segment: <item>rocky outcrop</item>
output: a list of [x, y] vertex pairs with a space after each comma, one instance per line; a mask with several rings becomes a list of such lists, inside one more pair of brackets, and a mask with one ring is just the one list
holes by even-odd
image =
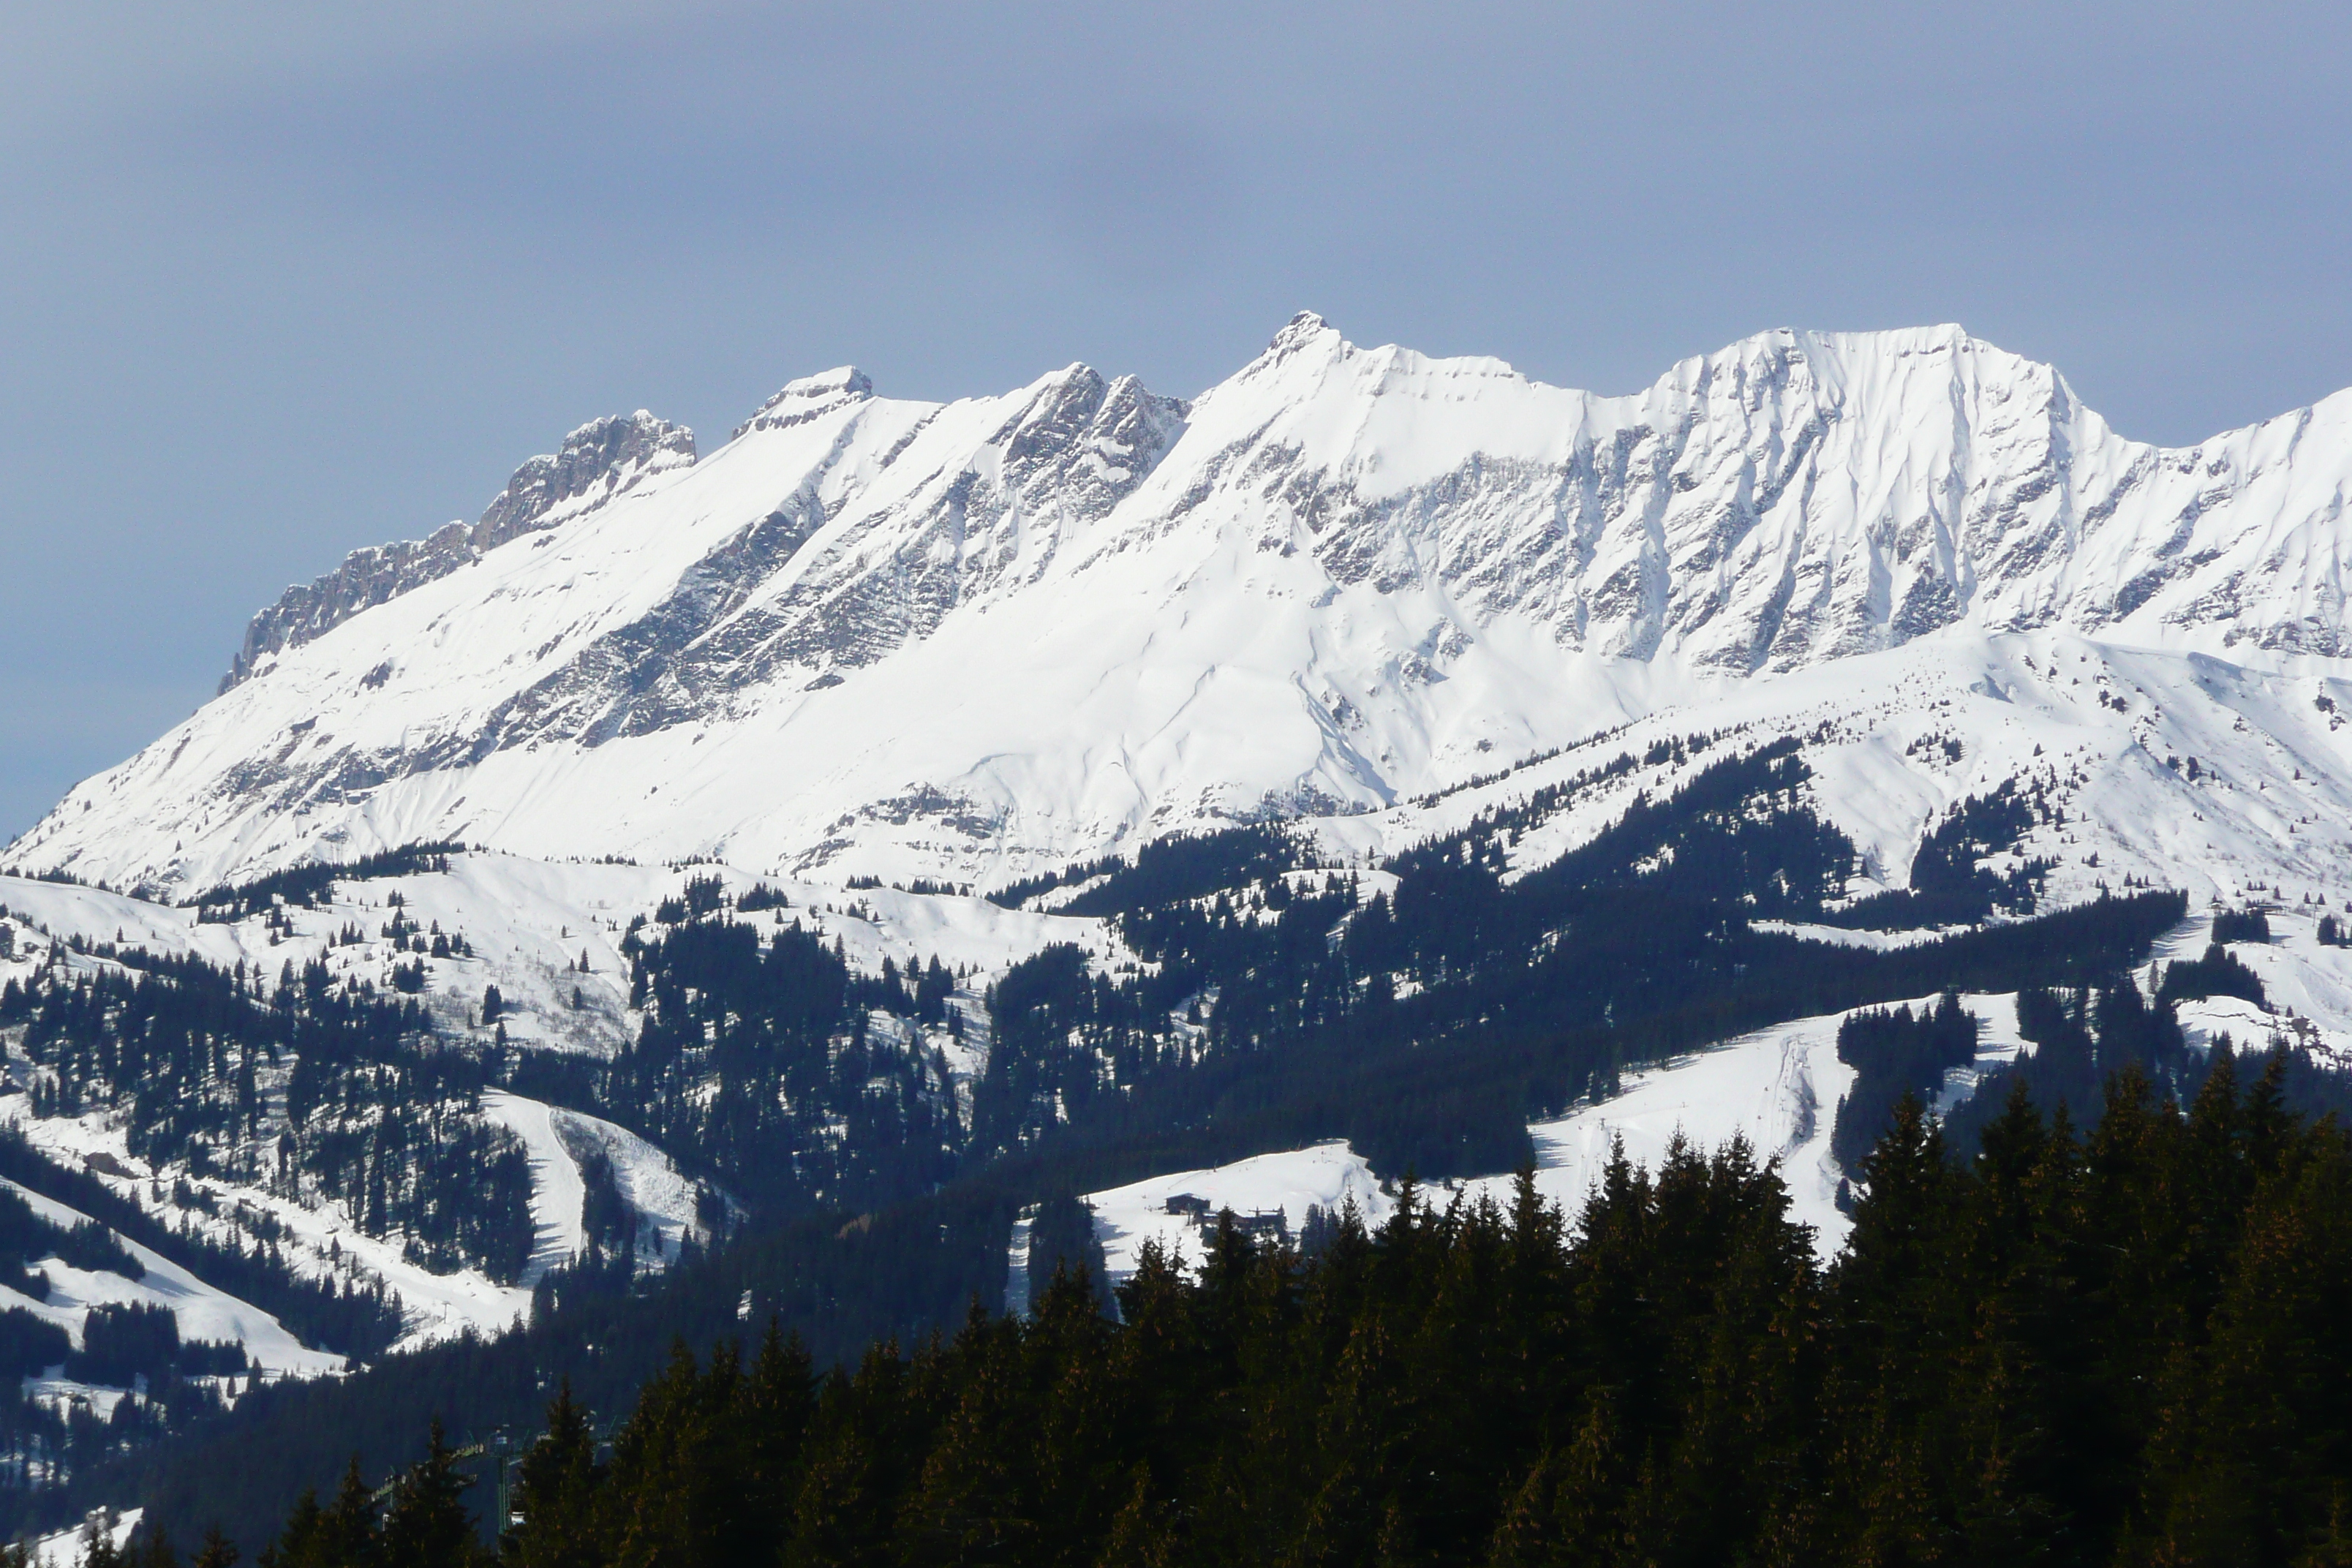
[[693, 432], [639, 411], [630, 416], [597, 419], [572, 432], [556, 454], [534, 457], [520, 466], [476, 525], [471, 542], [476, 552], [486, 552], [524, 533], [548, 527], [560, 518], [576, 516], [628, 489], [651, 474], [694, 463], [697, 455]]
[[278, 602], [256, 616], [218, 689], [224, 693], [252, 676], [272, 655], [316, 638], [351, 616], [441, 577], [514, 538], [556, 525], [593, 510], [656, 473], [694, 463], [697, 454], [692, 432], [640, 410], [631, 416], [599, 418], [572, 431], [557, 453], [534, 457], [522, 465], [473, 527], [454, 521], [423, 541], [407, 541], [354, 551], [337, 569], [306, 584], [290, 585]]

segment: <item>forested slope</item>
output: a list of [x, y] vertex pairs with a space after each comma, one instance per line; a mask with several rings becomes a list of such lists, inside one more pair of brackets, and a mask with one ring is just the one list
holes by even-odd
[[[2352, 1136], [2284, 1110], [2282, 1058], [2246, 1079], [2225, 1050], [2185, 1109], [2130, 1072], [2108, 1079], [2095, 1132], [2016, 1092], [1961, 1162], [1907, 1099], [1868, 1160], [1851, 1249], [1825, 1268], [1787, 1214], [1779, 1177], [1747, 1147], [1678, 1150], [1655, 1172], [1618, 1163], [1579, 1215], [1562, 1215], [1524, 1185], [1509, 1211], [1407, 1198], [1375, 1235], [1347, 1216], [1314, 1257], [1255, 1245], [1226, 1223], [1195, 1276], [1154, 1252], [1107, 1318], [1085, 1279], [1060, 1276], [1030, 1321], [974, 1312], [952, 1336], [878, 1344], [831, 1373], [775, 1330], [753, 1351], [730, 1335], [698, 1359], [682, 1341], [604, 1453], [568, 1387], [520, 1470], [503, 1552], [517, 1564], [841, 1563], [1645, 1564], [1938, 1563], [2323, 1563], [2344, 1559], [2352, 1447], [2352, 1347], [2335, 1329], [2336, 1303], [2352, 1281]], [[371, 1563], [386, 1547], [419, 1568], [475, 1559], [455, 1470], [436, 1446], [379, 1518], [362, 1483], [289, 1516], [276, 1561], [320, 1568]]]

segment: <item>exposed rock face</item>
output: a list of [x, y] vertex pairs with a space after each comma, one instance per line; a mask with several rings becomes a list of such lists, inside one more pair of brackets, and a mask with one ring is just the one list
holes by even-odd
[[276, 604], [257, 615], [218, 690], [225, 692], [251, 676], [263, 658], [310, 641], [356, 614], [456, 571], [484, 552], [517, 537], [575, 517], [633, 488], [646, 476], [693, 463], [696, 454], [693, 433], [640, 412], [594, 420], [571, 432], [557, 453], [529, 458], [472, 528], [455, 521], [424, 539], [356, 550], [334, 571], [306, 584], [291, 585]]
[[473, 561], [472, 529], [455, 521], [422, 541], [406, 541], [353, 551], [337, 569], [306, 584], [289, 585], [277, 603], [256, 615], [217, 691], [224, 694], [251, 676], [262, 661], [284, 649], [308, 642], [360, 612], [446, 574]]
[[1637, 395], [1606, 397], [1531, 383], [1499, 362], [1360, 348], [1303, 314], [1244, 370], [1188, 404], [1075, 365], [1003, 396], [936, 405], [882, 398], [850, 367], [792, 382], [700, 463], [686, 433], [643, 416], [583, 427], [556, 457], [533, 460], [475, 527], [365, 552], [257, 619], [225, 695], [145, 753], [87, 785], [16, 848], [17, 864], [164, 884], [410, 839], [461, 837], [538, 854], [734, 852], [761, 864], [813, 865], [889, 839], [900, 875], [973, 875], [975, 854], [1076, 856], [1182, 822], [1380, 809], [1713, 682], [1769, 680], [1942, 636], [2060, 631], [2242, 658], [2352, 654], [2343, 584], [2352, 574], [2352, 394], [2181, 450], [2117, 437], [2053, 371], [1947, 327], [1869, 334], [1765, 333], [1680, 365]]
[[[1998, 629], [2112, 627], [2137, 615], [2153, 629], [2212, 630], [2223, 644], [2335, 654], [2343, 645], [2341, 481], [2352, 466], [2352, 398], [2344, 397], [2178, 452], [2123, 441], [2053, 372], [1947, 327], [1868, 334], [1767, 333], [1682, 365], [1635, 397], [1603, 398], [1528, 384], [1496, 361], [1429, 362], [1398, 350], [1357, 351], [1317, 320], [1304, 317], [1214, 399], [1254, 379], [1284, 386], [1283, 410], [1221, 453], [1194, 459], [1227, 489], [1238, 470], [1294, 524], [1335, 580], [1388, 591], [1438, 581], [1480, 618], [1523, 613], [1547, 624], [1564, 645], [1645, 660], [1668, 652], [1693, 668], [1733, 673], [1790, 669], [1897, 645], [1965, 618]], [[1423, 438], [1409, 446], [1366, 437], [1410, 423]], [[1347, 440], [1328, 438], [1339, 408]]]
[[478, 552], [491, 550], [511, 539], [590, 510], [631, 489], [648, 475], [694, 463], [697, 455], [693, 432], [639, 411], [631, 416], [600, 418], [572, 431], [555, 455], [533, 457], [518, 468], [506, 488], [481, 516], [473, 531], [472, 544]]

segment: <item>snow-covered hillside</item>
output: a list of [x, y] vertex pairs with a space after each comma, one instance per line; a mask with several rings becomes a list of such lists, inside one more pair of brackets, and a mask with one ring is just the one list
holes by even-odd
[[[1856, 1076], [1835, 1054], [1840, 1013], [1791, 1021], [1628, 1075], [1617, 1095], [1531, 1125], [1537, 1192], [1573, 1221], [1619, 1149], [1632, 1163], [1656, 1172], [1677, 1140], [1706, 1152], [1743, 1138], [1758, 1159], [1773, 1161], [1789, 1189], [1791, 1218], [1812, 1228], [1817, 1250], [1825, 1260], [1843, 1247], [1853, 1224], [1837, 1199], [1851, 1174], [1830, 1153], [1832, 1115]], [[1333, 1213], [1351, 1200], [1369, 1226], [1393, 1212], [1395, 1192], [1343, 1142], [1255, 1156], [1223, 1167], [1176, 1172], [1086, 1196], [1111, 1279], [1122, 1281], [1136, 1269], [1143, 1246], [1152, 1240], [1190, 1266], [1201, 1262], [1216, 1213], [1228, 1209], [1242, 1217], [1280, 1212], [1296, 1237], [1315, 1205]], [[2191, 1044], [2203, 1049], [2226, 1034], [2243, 1048], [2285, 1039], [2335, 1068], [2352, 1066], [2352, 949], [2318, 945], [2308, 916], [2273, 914], [2273, 942], [2233, 948], [2263, 979], [2271, 1011], [2228, 997], [2184, 1004], [2179, 1016]], [[2031, 1048], [2018, 1031], [2015, 994], [1978, 994], [1959, 997], [1980, 1027], [1976, 1064], [1949, 1070], [1929, 1110], [1948, 1112], [1974, 1089], [1984, 1073]], [[1497, 1175], [1438, 1184], [1424, 1194], [1431, 1205], [1490, 1201], [1508, 1211], [1515, 1177]], [[2158, 963], [2196, 956], [2210, 940], [2210, 919], [2193, 918], [2158, 949]], [[1169, 1200], [1182, 1197], [1204, 1202], [1205, 1215], [1172, 1212]], [[1932, 996], [1907, 1004], [1924, 1011]]]
[[[99, 889], [0, 876], [0, 982], [26, 986], [121, 968], [107, 953], [196, 957], [226, 969], [243, 964], [257, 980], [320, 964], [334, 983], [370, 983], [389, 994], [394, 966], [411, 962], [421, 973], [416, 995], [441, 1040], [487, 1046], [500, 1034], [515, 1044], [606, 1058], [634, 1037], [642, 1016], [632, 1009], [623, 936], [656, 916], [697, 878], [742, 895], [763, 880], [724, 865], [670, 868], [596, 862], [540, 862], [496, 853], [456, 853], [443, 868], [339, 880], [311, 905], [282, 905], [231, 921]], [[63, 1167], [90, 1173], [173, 1229], [187, 1224], [217, 1241], [273, 1239], [299, 1275], [385, 1288], [399, 1300], [404, 1349], [467, 1331], [494, 1332], [530, 1311], [534, 1286], [585, 1249], [583, 1162], [600, 1163], [634, 1220], [638, 1268], [666, 1268], [688, 1239], [707, 1241], [706, 1182], [681, 1173], [671, 1154], [613, 1122], [499, 1089], [481, 1095], [481, 1117], [518, 1137], [530, 1165], [535, 1245], [520, 1277], [502, 1283], [475, 1268], [428, 1267], [397, 1231], [370, 1236], [341, 1200], [140, 1157], [127, 1137], [123, 1106], [37, 1114], [27, 1089], [42, 1073], [21, 1051], [21, 1029], [0, 1029], [0, 1120]], [[1120, 950], [1102, 921], [1008, 910], [977, 898], [766, 880], [774, 909], [744, 919], [803, 927], [835, 943], [859, 972], [938, 962], [970, 976], [953, 1001], [968, 1026], [950, 1056], [968, 1111], [971, 1080], [984, 1065], [988, 1019], [978, 992], [1009, 965], [1055, 942], [1072, 943], [1106, 963]], [[244, 1328], [200, 1316], [187, 1322], [187, 1337], [245, 1340], [265, 1372], [319, 1370], [297, 1345], [291, 1362]], [[427, 932], [461, 941], [446, 956], [410, 948]], [[495, 987], [504, 1001], [495, 1023], [482, 1016], [485, 994]], [[263, 1083], [273, 1104], [283, 1100], [283, 1066]], [[75, 1321], [86, 1301], [63, 1286], [58, 1298]], [[154, 1290], [124, 1283], [121, 1300], [151, 1300]], [[884, 1014], [870, 1021], [878, 1037], [905, 1026]], [[415, 936], [392, 935], [395, 915]]]
[[[220, 697], [135, 758], [79, 785], [4, 859], [121, 889], [0, 876], [0, 979], [108, 962], [61, 939], [190, 954], [272, 977], [315, 963], [330, 987], [415, 996], [439, 1041], [509, 1042], [610, 1058], [640, 1033], [623, 942], [698, 879], [716, 883], [754, 925], [812, 931], [857, 974], [944, 964], [956, 989], [922, 1031], [882, 1011], [857, 1024], [968, 1120], [991, 1045], [985, 988], [1021, 959], [1070, 942], [1105, 976], [1139, 971], [1113, 921], [1059, 912], [1087, 883], [1003, 909], [982, 891], [1191, 826], [1282, 819], [1308, 848], [1301, 886], [1346, 867], [1369, 900], [1398, 851], [1508, 813], [1507, 877], [1536, 871], [1729, 752], [1794, 737], [1811, 805], [1860, 852], [1849, 897], [1905, 886], [1923, 837], [1968, 798], [2031, 788], [2036, 820], [1988, 869], [2042, 867], [2045, 909], [2143, 884], [2184, 889], [2192, 911], [2266, 903], [2282, 935], [2252, 956], [2276, 1012], [2222, 998], [2183, 1006], [2192, 1034], [2291, 1035], [2337, 1058], [2352, 1047], [2352, 973], [2314, 923], [2352, 898], [2352, 626], [2343, 596], [2352, 395], [2183, 450], [2129, 443], [2079, 405], [2056, 373], [1946, 328], [1850, 336], [1769, 332], [1679, 366], [1641, 394], [1610, 398], [1530, 383], [1499, 363], [1360, 349], [1304, 315], [1233, 378], [1185, 403], [1076, 365], [1005, 395], [941, 405], [887, 400], [848, 368], [791, 383], [714, 453], [648, 415], [590, 424], [526, 467], [478, 523], [355, 556], [257, 617]], [[362, 1272], [401, 1293], [408, 1342], [511, 1320], [539, 1280], [587, 1247], [586, 1171], [621, 1194], [644, 1265], [666, 1262], [722, 1199], [679, 1173], [698, 1152], [499, 1089], [475, 1110], [529, 1161], [530, 1262], [519, 1275], [432, 1274], [328, 1204], [252, 1186], [220, 1195], [268, 1210], [305, 1267]], [[1548, 1194], [1578, 1196], [1613, 1135], [1653, 1159], [1676, 1128], [1705, 1142], [1738, 1131], [1778, 1155], [1824, 1241], [1840, 1233], [1823, 1117], [1843, 1084], [1829, 1016], [1632, 1076], [1625, 1097], [1534, 1129]], [[1168, 1226], [1173, 1192], [1274, 1205], [1384, 1200], [1360, 1160], [1329, 1145], [1097, 1194], [1115, 1265]], [[205, 919], [176, 900], [274, 870], [416, 844], [459, 845], [441, 869], [347, 879], [317, 901]], [[11, 1114], [58, 1155], [139, 1166], [105, 1115], [32, 1117], [21, 1093]], [[1815, 940], [1888, 945], [1922, 935], [1813, 927]], [[2002, 998], [1990, 997], [1987, 1049], [2014, 1048]], [[159, 1202], [161, 1171], [122, 1185]]]
[[[359, 560], [263, 616], [224, 695], [134, 759], [83, 784], [6, 853], [12, 867], [179, 892], [266, 868], [450, 838], [536, 858], [709, 855], [757, 873], [989, 884], [1187, 825], [1244, 817], [1374, 814], [1643, 716], [1839, 710], [1842, 723], [2037, 688], [2113, 731], [2090, 761], [2137, 793], [2174, 754], [2250, 774], [2257, 763], [2331, 758], [2345, 606], [2352, 394], [2178, 451], [2126, 441], [2079, 404], [2056, 373], [1948, 328], [1866, 334], [1767, 333], [1678, 366], [1642, 394], [1610, 398], [1530, 383], [1498, 362], [1360, 349], [1304, 315], [1236, 375], [1187, 404], [1076, 365], [1006, 395], [941, 405], [887, 400], [848, 369], [792, 383], [713, 454], [649, 417], [591, 427], [518, 479], [511, 518], [453, 533], [429, 572]], [[1910, 778], [1876, 811], [1881, 839], [1900, 839], [1934, 788]], [[2147, 838], [2196, 817], [2188, 795], [2148, 822], [2136, 793], [2116, 813]], [[2087, 712], [2098, 675], [2158, 705]], [[2265, 814], [2233, 801], [2234, 831]]]
[[[679, 873], [615, 866], [545, 866], [499, 856], [459, 856], [448, 870], [345, 883], [317, 906], [236, 921], [197, 921], [195, 911], [91, 889], [0, 877], [0, 984], [89, 976], [118, 966], [104, 952], [194, 957], [265, 975], [321, 963], [334, 977], [382, 981], [403, 951], [379, 923], [396, 907], [415, 926], [469, 939], [470, 955], [415, 959], [425, 975], [420, 999], [442, 1038], [488, 1045], [496, 1030], [478, 1016], [485, 990], [499, 986], [509, 1000], [497, 1026], [517, 1042], [605, 1056], [629, 1036], [626, 970], [612, 945], [621, 925], [677, 889]], [[638, 1226], [640, 1268], [664, 1268], [687, 1238], [709, 1238], [698, 1209], [704, 1184], [680, 1173], [668, 1155], [612, 1123], [501, 1091], [483, 1095], [482, 1116], [518, 1135], [530, 1164], [532, 1215], [541, 1236], [521, 1278], [503, 1284], [473, 1267], [433, 1267], [398, 1230], [370, 1235], [344, 1202], [287, 1184], [141, 1157], [127, 1136], [124, 1106], [40, 1112], [27, 1089], [43, 1074], [21, 1051], [21, 1029], [0, 1029], [0, 1121], [63, 1169], [84, 1172], [172, 1230], [186, 1226], [215, 1243], [274, 1244], [297, 1277], [388, 1289], [401, 1310], [400, 1350], [468, 1331], [495, 1332], [530, 1312], [533, 1285], [583, 1250], [582, 1152], [597, 1150]], [[74, 1317], [95, 1299], [172, 1304], [186, 1337], [242, 1342], [266, 1373], [309, 1373], [341, 1365], [343, 1357], [306, 1351], [258, 1310], [232, 1302], [243, 1317], [205, 1305], [221, 1295], [125, 1238], [151, 1266], [145, 1285], [115, 1282], [111, 1294], [85, 1300], [78, 1276], [53, 1274], [53, 1300]], [[817, 908], [801, 918], [859, 933], [878, 956], [890, 941], [875, 924]], [[283, 1105], [284, 1070], [265, 1081], [269, 1104]], [[585, 952], [588, 969], [569, 967]]]

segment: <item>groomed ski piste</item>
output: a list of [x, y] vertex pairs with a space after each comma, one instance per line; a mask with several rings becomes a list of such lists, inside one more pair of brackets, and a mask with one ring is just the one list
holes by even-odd
[[587, 1246], [583, 1217], [586, 1191], [581, 1170], [582, 1155], [593, 1152], [608, 1161], [615, 1188], [639, 1218], [637, 1257], [654, 1266], [675, 1260], [684, 1244], [709, 1240], [709, 1228], [699, 1217], [698, 1184], [679, 1173], [670, 1156], [625, 1127], [583, 1113], [494, 1089], [482, 1095], [484, 1113], [519, 1136], [530, 1162], [533, 1178], [531, 1206], [537, 1235], [532, 1258], [517, 1288], [526, 1295], [549, 1271], [579, 1258]]

